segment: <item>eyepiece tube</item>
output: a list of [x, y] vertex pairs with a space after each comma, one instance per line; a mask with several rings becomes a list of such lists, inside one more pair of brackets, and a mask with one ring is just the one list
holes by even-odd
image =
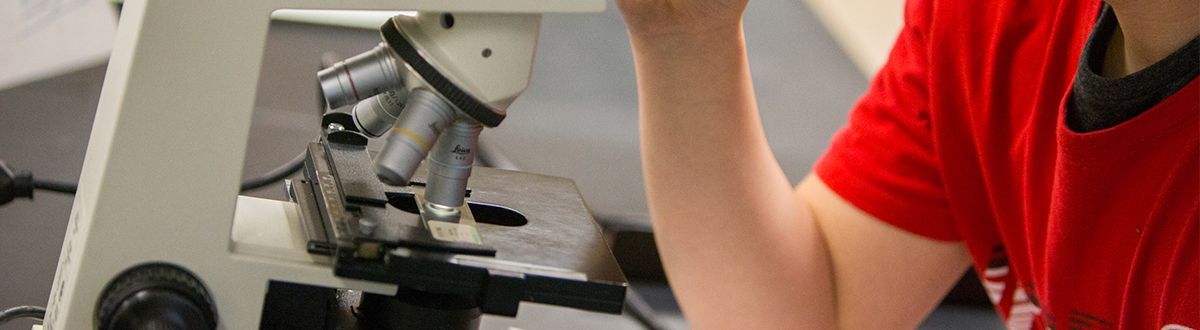
[[362, 132], [372, 137], [379, 137], [386, 133], [393, 125], [404, 109], [407, 95], [407, 91], [400, 89], [395, 90], [391, 90], [364, 100], [355, 105], [352, 112], [355, 122]]
[[479, 135], [482, 129], [482, 125], [474, 120], [465, 117], [454, 122], [443, 134], [432, 151], [427, 166], [429, 170], [428, 181], [426, 185], [425, 198], [428, 202], [442, 206], [455, 207], [463, 205], [468, 180], [471, 174]]
[[381, 43], [369, 51], [359, 54], [333, 65], [318, 72], [318, 77], [324, 97], [330, 109], [337, 108], [355, 103], [372, 96], [403, 86], [401, 60], [386, 44]]
[[405, 107], [397, 119], [383, 148], [374, 161], [374, 169], [379, 179], [386, 184], [398, 186], [407, 185], [416, 169], [447, 126], [454, 122], [457, 112], [447, 103], [432, 92], [424, 89], [416, 89], [410, 93]]

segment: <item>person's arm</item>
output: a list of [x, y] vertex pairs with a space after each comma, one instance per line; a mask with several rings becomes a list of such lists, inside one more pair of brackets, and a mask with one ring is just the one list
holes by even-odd
[[961, 244], [942, 243], [918, 237], [873, 219], [837, 196], [813, 176], [798, 188], [792, 188], [767, 145], [755, 102], [740, 21], [744, 1], [696, 0], [619, 0], [630, 30], [638, 79], [642, 157], [652, 221], [668, 278], [691, 325], [698, 329], [888, 328], [916, 326], [964, 270], [969, 258]]
[[830, 252], [831, 262], [829, 266], [833, 269], [839, 327], [845, 329], [890, 329], [915, 328], [920, 324], [963, 274], [970, 262], [970, 256], [962, 244], [935, 241], [891, 226], [860, 210], [840, 197], [822, 182], [816, 175], [805, 178], [797, 190], [798, 198], [807, 203], [821, 231], [823, 240]]

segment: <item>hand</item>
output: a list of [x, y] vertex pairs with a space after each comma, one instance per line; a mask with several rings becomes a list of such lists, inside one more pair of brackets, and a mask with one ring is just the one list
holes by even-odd
[[633, 36], [648, 36], [690, 34], [702, 34], [715, 30], [738, 28], [748, 0], [616, 0], [616, 4], [623, 14], [628, 28]]

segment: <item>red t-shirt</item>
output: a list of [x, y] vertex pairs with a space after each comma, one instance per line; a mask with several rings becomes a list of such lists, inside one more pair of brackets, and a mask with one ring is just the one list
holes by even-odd
[[857, 207], [894, 226], [936, 240], [965, 242], [990, 298], [1011, 327], [1075, 329], [1200, 329], [1200, 132], [1200, 87], [1196, 80], [1147, 111], [1114, 127], [1081, 135], [1064, 126], [1064, 109], [1084, 46], [1101, 6], [1100, 0], [1016, 1], [960, 1], [910, 0], [904, 13], [906, 22], [887, 63], [853, 111], [848, 126], [836, 136], [829, 151], [816, 166], [816, 173], [830, 188]]

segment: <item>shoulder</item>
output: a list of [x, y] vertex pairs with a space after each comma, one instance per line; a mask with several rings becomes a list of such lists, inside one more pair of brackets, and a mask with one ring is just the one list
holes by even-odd
[[[983, 1], [941, 0], [907, 0], [905, 19], [919, 24], [941, 36], [958, 37], [974, 37], [978, 41], [987, 41], [978, 39], [983, 36], [1012, 34], [1036, 37], [1064, 31], [1057, 28], [1068, 27], [1073, 28], [1090, 27], [1102, 0], [1005, 0]], [[1086, 22], [1081, 27], [1078, 22]]]
[[[1080, 52], [1094, 23], [1102, 0], [1049, 0], [1043, 1], [1013, 0], [978, 1], [944, 0], [909, 0], [905, 18], [912, 20], [923, 37], [922, 41], [927, 50], [928, 72], [942, 83], [961, 86], [955, 93], [985, 93], [997, 89], [1011, 89], [1034, 92], [1034, 87], [1058, 90], [1071, 80]], [[963, 97], [980, 101], [987, 98]]]

